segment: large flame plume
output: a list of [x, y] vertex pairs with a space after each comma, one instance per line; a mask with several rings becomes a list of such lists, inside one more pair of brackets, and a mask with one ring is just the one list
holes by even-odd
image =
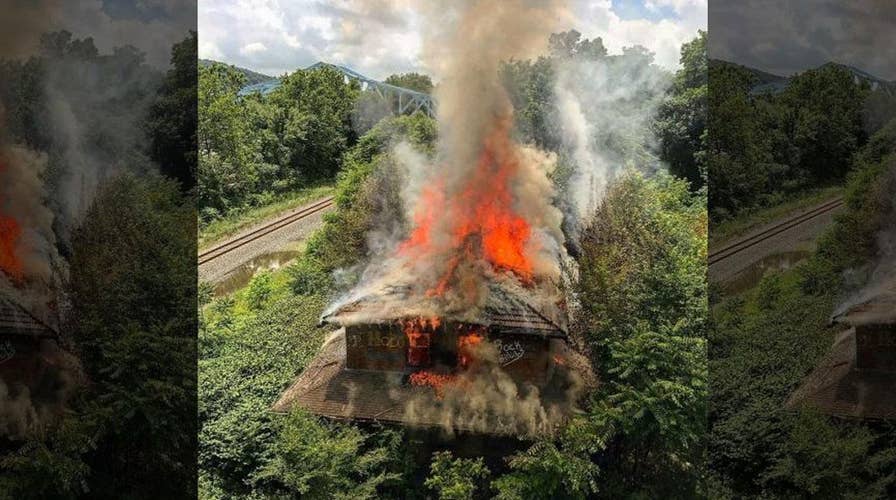
[[[423, 190], [414, 219], [415, 225], [409, 237], [399, 247], [400, 253], [415, 261], [444, 262], [443, 269], [435, 284], [426, 291], [429, 296], [440, 296], [461, 280], [460, 272], [464, 269], [476, 269], [484, 274], [492, 272], [508, 272], [524, 283], [532, 283], [534, 268], [532, 255], [538, 251], [538, 242], [531, 240], [532, 228], [528, 220], [516, 210], [511, 182], [520, 172], [521, 159], [517, 155], [509, 136], [509, 124], [507, 119], [499, 121], [483, 142], [481, 153], [471, 174], [454, 194], [445, 193], [444, 181], [438, 180]], [[438, 236], [433, 231], [442, 231]]]
[[405, 238], [396, 242], [390, 252], [373, 257], [357, 287], [330, 309], [362, 297], [380, 295], [391, 287], [404, 286], [411, 290], [399, 303], [384, 305], [382, 315], [467, 318], [479, 317], [495, 282], [513, 288], [536, 300], [556, 301], [563, 249], [562, 212], [554, 206], [555, 189], [549, 177], [557, 162], [554, 155], [513, 140], [514, 109], [500, 76], [501, 64], [513, 57], [524, 57], [543, 50], [549, 35], [564, 11], [561, 2], [546, 0], [510, 0], [505, 2], [471, 0], [459, 2], [436, 2], [420, 5], [429, 33], [424, 50], [428, 63], [441, 77], [436, 93], [439, 136], [435, 158], [404, 154], [395, 154], [407, 174], [404, 200], [410, 224]]

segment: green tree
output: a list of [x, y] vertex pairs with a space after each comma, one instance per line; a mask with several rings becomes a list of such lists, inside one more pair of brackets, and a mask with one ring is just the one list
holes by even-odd
[[200, 154], [209, 154], [216, 152], [231, 157], [238, 157], [238, 146], [245, 133], [241, 126], [239, 104], [236, 98], [237, 92], [245, 85], [245, 76], [231, 67], [221, 64], [199, 67], [198, 92], [198, 130]]
[[600, 36], [590, 40], [581, 38], [581, 33], [575, 30], [571, 30], [566, 32], [554, 33], [549, 36], [548, 44], [550, 53], [552, 57], [561, 58], [584, 57], [583, 58], [597, 59], [607, 56], [607, 51]]
[[399, 479], [400, 475], [390, 469], [394, 466], [395, 450], [398, 446], [400, 437], [398, 433], [383, 434], [388, 442], [381, 446], [368, 442], [368, 437], [355, 427], [347, 426], [330, 427], [299, 411], [295, 411], [286, 418], [274, 448], [274, 459], [259, 476], [262, 481], [270, 478], [273, 482], [282, 484], [286, 491], [298, 497], [313, 499], [345, 499], [358, 500], [379, 498], [378, 489]]
[[288, 164], [290, 175], [297, 179], [309, 180], [335, 177], [341, 166], [342, 156], [355, 140], [351, 119], [355, 100], [360, 90], [357, 83], [345, 83], [343, 73], [329, 67], [322, 67], [312, 70], [300, 70], [284, 77], [280, 86], [268, 99], [281, 110], [277, 126], [282, 132], [282, 141], [289, 151]]
[[755, 79], [741, 67], [712, 61], [709, 66], [709, 103], [706, 129], [707, 133], [708, 207], [714, 221], [726, 219], [758, 204], [760, 194], [771, 192], [768, 173], [773, 160], [769, 138], [765, 134], [766, 128], [748, 93]]
[[843, 178], [849, 169], [851, 156], [865, 141], [862, 116], [864, 100], [869, 91], [867, 84], [856, 85], [850, 71], [838, 65], [830, 64], [814, 70], [806, 71], [792, 78], [781, 98], [782, 105], [788, 107], [788, 126], [792, 131], [792, 141], [800, 152], [797, 166], [817, 180], [822, 182]]
[[472, 500], [486, 491], [485, 483], [490, 473], [482, 458], [472, 459], [454, 458], [450, 451], [435, 452], [430, 467], [430, 474], [425, 481], [425, 486], [436, 493], [440, 500]]
[[514, 116], [516, 132], [522, 142], [532, 143], [545, 150], [558, 151], [562, 144], [562, 138], [558, 129], [554, 125], [555, 110], [554, 103], [554, 89], [555, 72], [553, 60], [543, 56], [534, 61], [526, 60], [512, 60], [501, 66], [501, 76], [514, 107]]
[[182, 198], [174, 182], [157, 178], [142, 180], [124, 175], [112, 181], [101, 190], [73, 238], [69, 297], [77, 314], [72, 332], [83, 367], [91, 382], [81, 410], [86, 418], [96, 423], [96, 448], [90, 452], [92, 494], [101, 497], [121, 496], [187, 498], [195, 491], [196, 409], [196, 327], [195, 214], [190, 200]]
[[245, 204], [249, 194], [258, 191], [259, 177], [256, 165], [256, 143], [251, 140], [249, 125], [245, 111], [236, 94], [246, 81], [244, 75], [229, 66], [221, 64], [199, 67], [198, 86], [198, 166], [197, 177], [200, 215], [205, 221]]
[[579, 283], [575, 286], [583, 309], [578, 327], [603, 381], [588, 412], [600, 433], [607, 433], [614, 459], [604, 474], [612, 478], [604, 489], [622, 492], [637, 490], [686, 496], [697, 486], [697, 465], [701, 459], [707, 395], [706, 334], [707, 321], [705, 269], [707, 226], [704, 198], [690, 194], [686, 182], [663, 175], [649, 181], [636, 174], [627, 174], [614, 185], [583, 235]]
[[497, 492], [496, 498], [502, 500], [521, 500], [525, 499], [546, 500], [557, 498], [582, 499], [588, 498], [599, 492], [598, 480], [600, 469], [593, 459], [596, 453], [603, 450], [606, 445], [603, 434], [591, 427], [585, 419], [576, 418], [563, 431], [557, 442], [546, 439], [537, 442], [528, 449], [511, 457], [508, 464], [511, 471], [497, 478], [491, 484]]
[[678, 70], [666, 101], [662, 104], [658, 112], [656, 127], [660, 139], [661, 149], [660, 154], [662, 159], [668, 163], [670, 172], [689, 181], [695, 190], [706, 184], [707, 173], [705, 164], [708, 79], [706, 39], [707, 35], [705, 31], [700, 31], [698, 37], [682, 46], [680, 61], [682, 68]]
[[395, 74], [391, 75], [384, 80], [385, 83], [428, 94], [432, 93], [434, 86], [432, 81], [428, 75], [414, 72], [409, 73]]
[[160, 90], [157, 100], [150, 110], [146, 125], [150, 138], [150, 155], [160, 166], [162, 173], [179, 180], [184, 189], [189, 190], [196, 184], [197, 164], [197, 91], [197, 33], [192, 31], [190, 36], [172, 48], [172, 67], [168, 72]]

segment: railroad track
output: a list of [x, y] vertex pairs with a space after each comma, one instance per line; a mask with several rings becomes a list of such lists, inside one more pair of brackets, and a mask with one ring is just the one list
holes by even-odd
[[842, 196], [823, 204], [811, 210], [795, 216], [779, 223], [757, 234], [745, 239], [726, 246], [722, 248], [710, 253], [708, 257], [708, 264], [711, 265], [728, 258], [738, 253], [781, 233], [819, 216], [834, 210], [842, 206], [844, 202]]
[[293, 223], [304, 218], [322, 211], [330, 207], [334, 204], [334, 197], [330, 196], [313, 203], [283, 217], [269, 223], [241, 236], [211, 248], [198, 254], [198, 264], [202, 265], [222, 256]]

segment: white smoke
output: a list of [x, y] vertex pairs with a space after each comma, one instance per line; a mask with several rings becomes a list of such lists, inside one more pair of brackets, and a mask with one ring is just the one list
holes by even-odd
[[661, 168], [659, 160], [654, 154], [656, 139], [652, 129], [653, 119], [671, 81], [669, 74], [653, 65], [648, 65], [639, 57], [623, 54], [594, 59], [577, 57], [555, 61], [556, 77], [554, 91], [558, 128], [572, 164], [572, 171], [566, 195], [574, 212], [566, 214], [573, 222], [573, 237], [577, 237], [579, 227], [594, 213], [612, 180], [623, 170], [630, 169], [651, 173]]

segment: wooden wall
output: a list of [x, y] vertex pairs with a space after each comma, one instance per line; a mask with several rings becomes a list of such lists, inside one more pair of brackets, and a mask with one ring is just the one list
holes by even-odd
[[[347, 368], [352, 369], [401, 372], [418, 369], [408, 365], [408, 340], [399, 325], [355, 325], [346, 327], [346, 338]], [[505, 335], [493, 340], [499, 350], [499, 360], [504, 370], [514, 378], [539, 383], [546, 381], [549, 372], [551, 351], [549, 338], [532, 335]], [[441, 327], [431, 335], [431, 366], [456, 367], [458, 335], [467, 331], [465, 327], [450, 323]]]
[[896, 372], [896, 325], [872, 324], [856, 325], [856, 367], [861, 370], [870, 370]]

